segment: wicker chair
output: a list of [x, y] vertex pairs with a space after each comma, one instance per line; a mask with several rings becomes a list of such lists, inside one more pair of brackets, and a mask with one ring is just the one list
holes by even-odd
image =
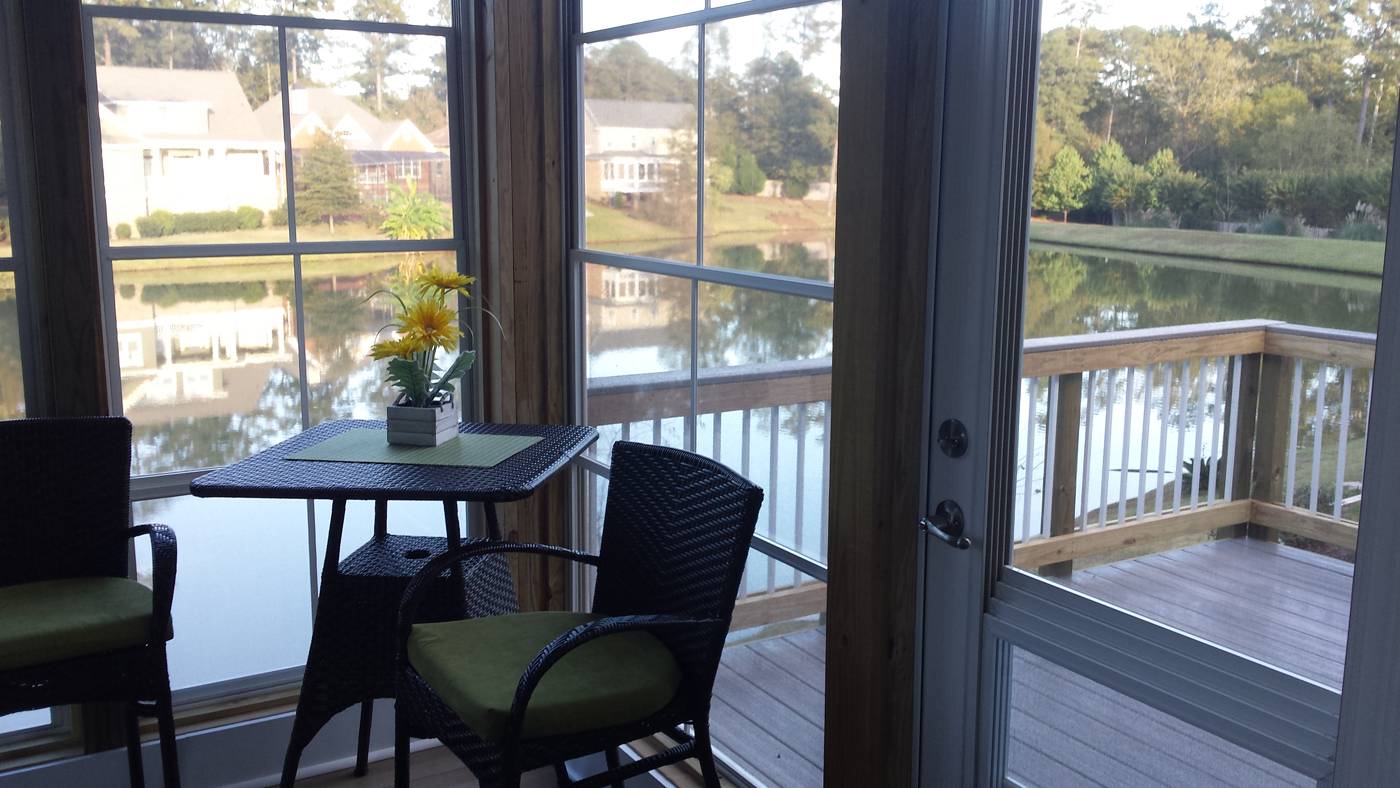
[[[408, 736], [438, 738], [470, 768], [484, 788], [518, 788], [522, 772], [553, 765], [561, 785], [621, 787], [625, 779], [691, 757], [698, 758], [707, 787], [720, 786], [708, 737], [711, 693], [764, 492], [722, 465], [696, 455], [668, 448], [621, 442], [615, 443], [600, 554], [596, 555], [538, 544], [482, 543], [464, 545], [433, 560], [410, 582], [399, 617], [396, 712], [396, 786], [408, 786]], [[540, 612], [435, 623], [415, 623], [419, 592], [430, 581], [458, 566], [469, 583], [476, 565], [507, 551], [570, 559], [597, 568], [593, 613]], [[617, 746], [661, 732], [679, 744], [620, 768]], [[609, 769], [603, 773], [571, 784], [563, 766], [565, 760], [605, 752]]]
[[[158, 717], [165, 787], [178, 788], [179, 781], [165, 643], [172, 633], [170, 613], [176, 570], [176, 540], [165, 525], [130, 526], [129, 480], [132, 427], [123, 417], [0, 421], [0, 595], [0, 714], [86, 702], [125, 702], [130, 777], [133, 786], [144, 786], [137, 715]], [[129, 539], [149, 534], [153, 553], [153, 591], [128, 578]]]

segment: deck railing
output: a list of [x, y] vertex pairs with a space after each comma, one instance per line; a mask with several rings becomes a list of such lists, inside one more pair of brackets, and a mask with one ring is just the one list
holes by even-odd
[[[1354, 549], [1360, 474], [1375, 338], [1372, 334], [1297, 326], [1277, 321], [1247, 320], [1026, 341], [1024, 346], [1014, 564], [1054, 574], [1069, 571], [1071, 560], [1103, 560], [1213, 531], [1230, 536], [1246, 523]], [[828, 527], [830, 360], [815, 359], [702, 369], [693, 387], [687, 371], [589, 379], [588, 420], [603, 433], [603, 464], [611, 442], [617, 438], [685, 447], [693, 436], [696, 449], [729, 465], [765, 487], [766, 499], [755, 547], [763, 556], [750, 560], [735, 628], [783, 620], [825, 610], [825, 570]], [[590, 489], [596, 534], [607, 480], [599, 475]], [[698, 419], [688, 419], [694, 396]]]

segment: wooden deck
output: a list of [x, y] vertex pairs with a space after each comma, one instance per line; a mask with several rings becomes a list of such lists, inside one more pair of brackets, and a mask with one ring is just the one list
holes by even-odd
[[[1350, 564], [1285, 547], [1248, 540], [1227, 540], [1077, 572], [1062, 581], [1086, 593], [1334, 687], [1340, 686], [1353, 569]], [[1019, 651], [1014, 665], [1009, 772], [1027, 788], [1138, 788], [1260, 788], [1282, 786], [1311, 787], [1316, 783], [1043, 660]], [[814, 788], [822, 784], [825, 630], [816, 629], [727, 649], [716, 685], [712, 719], [715, 742], [735, 763], [769, 788]]]

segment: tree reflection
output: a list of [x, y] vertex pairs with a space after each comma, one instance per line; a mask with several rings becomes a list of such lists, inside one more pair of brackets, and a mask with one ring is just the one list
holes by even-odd
[[0, 419], [11, 419], [23, 416], [23, 385], [18, 328], [17, 301], [14, 289], [0, 290]]

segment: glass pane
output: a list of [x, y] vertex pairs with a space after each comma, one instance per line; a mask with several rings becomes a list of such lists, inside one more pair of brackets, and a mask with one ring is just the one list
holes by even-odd
[[829, 457], [826, 429], [830, 412], [832, 303], [708, 283], [699, 283], [699, 424], [696, 449], [730, 466], [766, 489], [758, 533], [825, 562], [826, 510]]
[[[401, 535], [442, 537], [446, 535], [444, 510], [442, 502], [416, 501], [390, 501], [388, 511], [387, 525], [389, 534]], [[373, 536], [374, 504], [370, 501], [348, 501], [339, 559], [347, 557]], [[331, 505], [329, 501], [316, 501], [317, 567], [323, 566], [329, 531]], [[462, 535], [466, 532], [466, 503], [456, 503]]]
[[0, 716], [0, 736], [7, 734], [46, 726], [52, 724], [52, 713], [50, 709], [39, 709]]
[[696, 28], [685, 28], [618, 40], [584, 47], [584, 136], [585, 244], [587, 248], [693, 263], [696, 255], [696, 147], [698, 120], [695, 108], [698, 87]]
[[587, 403], [589, 424], [598, 427], [601, 439], [595, 448], [601, 460], [608, 461], [612, 443], [619, 439], [684, 448], [686, 444], [685, 423], [691, 410], [690, 355], [692, 283], [685, 280], [631, 270], [589, 264], [586, 268]]
[[427, 266], [456, 271], [455, 252], [303, 256], [304, 307], [306, 316], [308, 385], [312, 424], [335, 419], [381, 419], [397, 395], [385, 379], [385, 362], [372, 361], [368, 349], [374, 342], [392, 337], [393, 330], [380, 331], [392, 322], [399, 306], [393, 294], [406, 295], [414, 275]]
[[[295, 62], [289, 62], [290, 100], [297, 235], [298, 241], [415, 240], [452, 237], [453, 215], [444, 38], [336, 31], [288, 30], [288, 51], [298, 53]], [[281, 129], [282, 117], [280, 94], [267, 104], [267, 122]]]
[[1313, 51], [1305, 70], [1296, 55], [1315, 33], [1275, 4], [1253, 16], [1212, 6], [1196, 15], [1159, 5], [1123, 5], [1112, 10], [1055, 0], [1045, 5], [1041, 50], [1015, 516], [1016, 566], [1332, 687], [1341, 687], [1347, 635], [1395, 131], [1395, 88], [1376, 77], [1400, 61], [1365, 37], [1372, 23], [1352, 9], [1339, 10], [1333, 29], [1345, 47]]
[[133, 474], [144, 474], [220, 466], [254, 453], [302, 430], [292, 262], [288, 258], [115, 261], [117, 351], [121, 373], [123, 413], [134, 425]]
[[1315, 781], [1021, 649], [1013, 648], [1006, 776], [1027, 788], [1088, 788], [1096, 786], [1160, 786], [1164, 788], [1282, 788], [1286, 786], [1313, 788]]
[[834, 246], [836, 143], [840, 61], [840, 3], [828, 3], [742, 18], [707, 26], [706, 127], [705, 264], [834, 282], [832, 251]]
[[0, 272], [0, 419], [21, 418], [25, 413], [25, 407], [20, 349], [17, 294], [15, 276], [12, 272]]
[[[358, 0], [352, 2], [336, 2], [332, 0], [208, 0], [196, 4], [199, 10], [339, 19], [420, 25], [447, 25], [450, 15], [450, 4], [445, 0]], [[84, 0], [86, 4], [166, 8], [170, 7], [170, 0]]]
[[585, 32], [606, 29], [622, 25], [702, 10], [705, 6], [704, 0], [654, 0], [653, 2], [639, 3], [634, 0], [581, 0], [581, 29]]
[[284, 150], [281, 124], [269, 121], [268, 104], [280, 75], [275, 32], [269, 28], [163, 22], [94, 19], [103, 179], [110, 236], [113, 245], [240, 244], [286, 241]]
[[[167, 645], [172, 688], [178, 689], [304, 665], [312, 624], [307, 548], [307, 514], [305, 502], [255, 499], [201, 499], [185, 496], [132, 504], [135, 523], [164, 523], [175, 531], [179, 544], [179, 564], [173, 604], [174, 639]], [[136, 545], [138, 579], [149, 584], [151, 569], [148, 539], [142, 537]]]

